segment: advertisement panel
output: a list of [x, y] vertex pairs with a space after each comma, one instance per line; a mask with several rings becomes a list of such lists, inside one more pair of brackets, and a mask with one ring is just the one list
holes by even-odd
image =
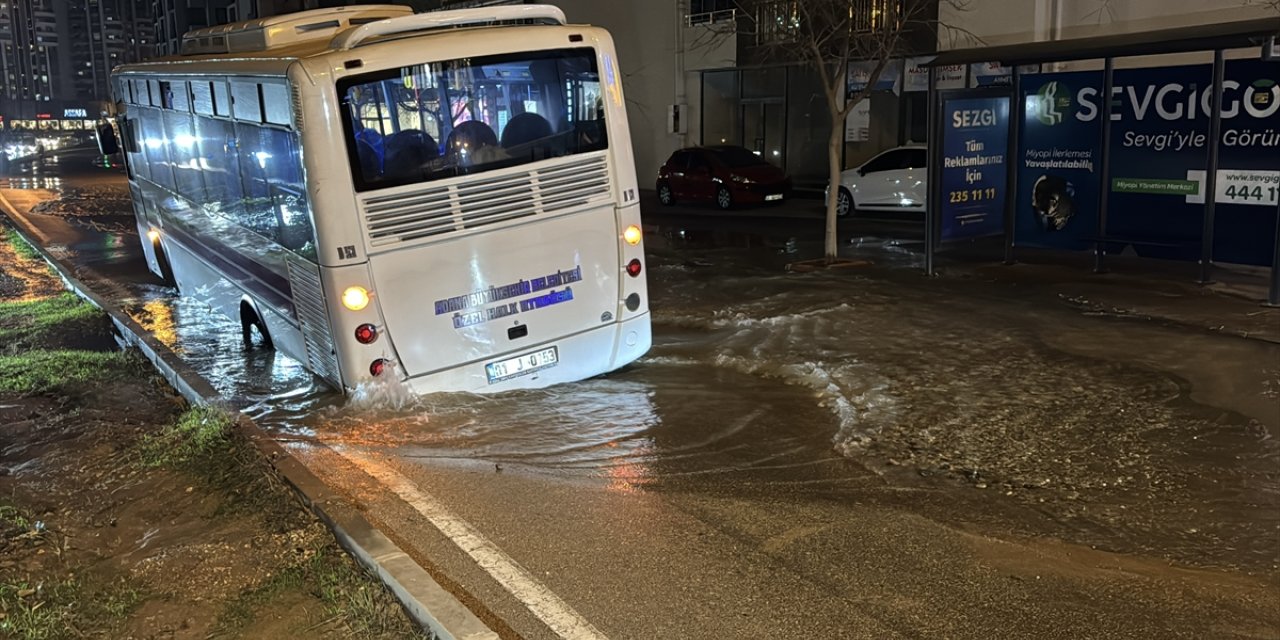
[[943, 121], [941, 181], [941, 211], [942, 237], [944, 241], [1002, 233], [1007, 181], [1007, 159], [1010, 101], [1008, 97], [950, 98], [944, 100], [942, 112]]
[[871, 114], [871, 97], [864, 99], [851, 110], [846, 118], [845, 142], [864, 142], [870, 140]]
[[986, 63], [975, 63], [971, 65], [970, 82], [971, 87], [1007, 86], [1012, 84], [1012, 69], [997, 62], [988, 62]]
[[[866, 88], [879, 62], [872, 60], [868, 61], [850, 61], [847, 76], [847, 95], [851, 96], [855, 93]], [[891, 91], [897, 94], [900, 90], [903, 67], [903, 59], [894, 59], [887, 62], [873, 89], [877, 91]]]
[[[1093, 72], [1026, 75], [1022, 82], [1024, 111], [1018, 156], [1018, 192], [1016, 198], [1015, 238], [1018, 244], [1074, 250], [1086, 249], [1092, 246], [1097, 229], [1101, 135], [1100, 122], [1095, 113], [1080, 114], [1081, 104], [1075, 97], [1082, 92], [1095, 96], [1100, 90], [1100, 85], [1093, 85], [1102, 78]], [[1094, 109], [1091, 102], [1085, 108]]]
[[[1107, 237], [1121, 243], [1131, 243], [1137, 253], [1154, 257], [1194, 260], [1200, 258], [1205, 190], [1204, 173], [1208, 155], [1212, 74], [1209, 64], [1177, 67], [1116, 70], [1114, 83]], [[1214, 258], [1218, 261], [1270, 265], [1276, 220], [1275, 199], [1280, 183], [1280, 65], [1256, 60], [1227, 61], [1225, 76], [1216, 201]], [[1081, 247], [1081, 239], [1097, 233], [1086, 224], [1051, 240], [1048, 232], [1034, 232], [1038, 217], [1046, 214], [1038, 207], [1032, 185], [1038, 177], [1029, 162], [1074, 139], [1077, 154], [1090, 144], [1100, 145], [1101, 72], [1027, 75], [1023, 83], [1027, 112], [1019, 151], [1018, 242]], [[1059, 175], [1072, 184], [1075, 218], [1095, 207], [1102, 177], [1080, 165], [1070, 174]]]
[[[906, 58], [904, 77], [904, 91], [909, 92], [928, 91], [928, 68], [923, 66], [933, 60], [934, 56]], [[966, 80], [967, 64], [939, 66], [935, 73], [936, 77], [935, 81], [937, 89], [959, 89], [965, 87]]]

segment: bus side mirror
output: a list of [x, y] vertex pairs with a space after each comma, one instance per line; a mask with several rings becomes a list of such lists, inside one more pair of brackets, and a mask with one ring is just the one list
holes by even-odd
[[112, 155], [118, 153], [120, 149], [119, 142], [114, 127], [110, 124], [104, 124], [97, 127], [97, 141], [99, 150], [102, 155]]

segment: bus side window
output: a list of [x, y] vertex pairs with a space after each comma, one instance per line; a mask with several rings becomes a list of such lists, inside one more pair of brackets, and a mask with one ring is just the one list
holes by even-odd
[[263, 128], [263, 150], [270, 156], [265, 171], [265, 176], [268, 182], [271, 199], [277, 219], [275, 239], [277, 243], [294, 252], [314, 260], [314, 245], [312, 225], [309, 217], [297, 135], [291, 132], [277, 129]]
[[206, 166], [202, 166], [209, 204], [213, 205], [215, 210], [234, 221], [238, 222], [239, 218], [238, 212], [242, 206], [243, 192], [240, 184], [237, 151], [234, 129], [231, 122], [210, 117], [196, 117], [195, 122], [201, 157]]
[[196, 139], [191, 114], [174, 111], [164, 111], [164, 120], [174, 181], [174, 190], [180, 195], [197, 206], [207, 201], [203, 176], [198, 163], [199, 151], [196, 145]]
[[273, 240], [277, 237], [278, 226], [267, 177], [269, 167], [286, 159], [273, 157], [266, 139], [266, 129], [256, 125], [238, 122], [235, 125], [243, 200], [243, 210], [236, 212], [240, 215], [238, 221], [242, 226]]
[[251, 82], [242, 82], [231, 80], [232, 109], [235, 119], [253, 122], [262, 122], [262, 112], [260, 84]]
[[264, 119], [268, 123], [287, 125], [291, 124], [291, 101], [288, 89], [284, 84], [270, 83], [262, 83], [262, 95]]
[[123, 135], [125, 142], [125, 150], [128, 155], [128, 163], [132, 170], [135, 178], [151, 179], [150, 167], [145, 158], [144, 150], [145, 148], [140, 120], [143, 109], [134, 105], [130, 105], [127, 112], [127, 116], [123, 123]]
[[143, 146], [151, 181], [169, 190], [174, 190], [174, 180], [169, 158], [164, 129], [162, 111], [154, 108], [139, 109], [140, 121], [142, 128]]
[[193, 107], [193, 111], [198, 114], [205, 115], [212, 115], [214, 111], [213, 87], [211, 82], [205, 81], [192, 81], [191, 86]]

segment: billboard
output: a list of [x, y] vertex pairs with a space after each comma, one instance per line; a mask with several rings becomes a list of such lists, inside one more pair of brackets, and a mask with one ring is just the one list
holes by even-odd
[[946, 98], [942, 109], [943, 125], [941, 171], [941, 208], [942, 240], [951, 240], [1003, 233], [1004, 205], [1006, 199], [1010, 98], [1002, 96], [977, 98]]
[[1099, 175], [1103, 75], [1097, 71], [1024, 76], [1022, 96], [1026, 109], [1019, 149], [1016, 237], [1019, 243], [1066, 248], [1085, 248], [1097, 234], [1097, 195], [1105, 183], [1110, 186], [1106, 237], [1119, 245], [1131, 243], [1137, 253], [1154, 257], [1194, 260], [1200, 257], [1208, 144], [1220, 145], [1213, 256], [1220, 261], [1266, 265], [1271, 262], [1280, 171], [1280, 65], [1256, 60], [1237, 60], [1226, 63], [1220, 140], [1210, 142], [1211, 65], [1116, 70], [1114, 76], [1110, 176]]
[[1080, 118], [1081, 104], [1076, 97], [1082, 90], [1089, 89], [1097, 94], [1100, 75], [1092, 72], [1076, 72], [1025, 76], [1022, 83], [1024, 109], [1018, 154], [1018, 191], [1016, 197], [1015, 237], [1019, 244], [1076, 250], [1089, 248], [1097, 233], [1101, 132], [1096, 112]]

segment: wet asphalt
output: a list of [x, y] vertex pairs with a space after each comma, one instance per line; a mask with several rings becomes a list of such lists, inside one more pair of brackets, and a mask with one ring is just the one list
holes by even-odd
[[[787, 274], [786, 264], [814, 255], [821, 239], [818, 204], [727, 213], [696, 206], [664, 210], [644, 203], [655, 344], [648, 358], [610, 376], [560, 388], [493, 397], [443, 396], [408, 402], [394, 389], [370, 389], [353, 401], [327, 391], [286, 357], [240, 349], [237, 327], [158, 287], [142, 266], [126, 210], [68, 217], [55, 208], [25, 216], [46, 242], [205, 372], [224, 393], [270, 428], [321, 478], [348, 496], [408, 552], [506, 637], [553, 638], [565, 619], [585, 621], [600, 635], [616, 638], [1153, 637], [1275, 637], [1280, 634], [1280, 427], [1280, 346], [1081, 312], [1046, 287], [919, 275], [918, 222], [908, 218], [843, 221], [842, 252], [874, 265], [822, 274]], [[123, 176], [87, 157], [68, 156], [0, 184], [1, 193], [21, 212], [59, 192], [123, 189]], [[459, 544], [458, 522], [475, 534]]]

